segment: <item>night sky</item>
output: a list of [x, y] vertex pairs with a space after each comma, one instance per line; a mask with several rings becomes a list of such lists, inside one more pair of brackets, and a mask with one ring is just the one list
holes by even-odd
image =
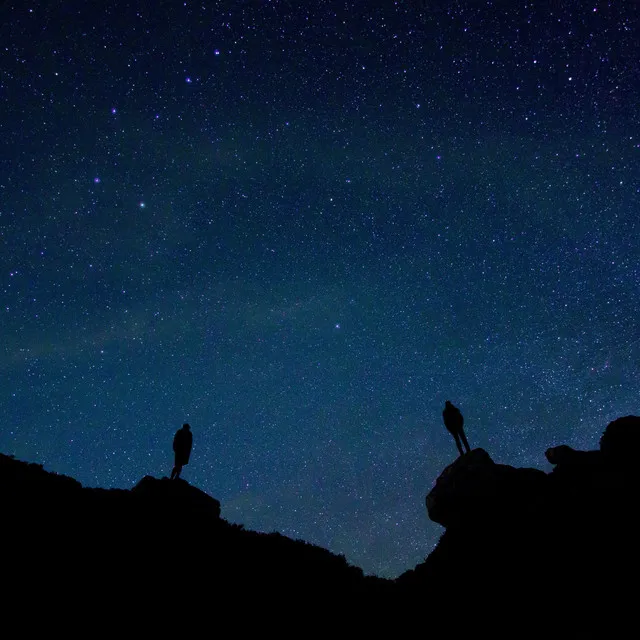
[[276, 531], [326, 547], [369, 572], [393, 578], [423, 560], [444, 530], [427, 519], [423, 499], [441, 470], [458, 455], [440, 417], [446, 398], [461, 408], [470, 444], [485, 448], [497, 462], [549, 469], [543, 451], [556, 443], [594, 449], [606, 424], [618, 416], [639, 412], [640, 176], [640, 39], [637, 2], [356, 1], [5, 2], [0, 9], [0, 346], [0, 451], [76, 478], [88, 486], [129, 488], [145, 475], [169, 475], [173, 433], [187, 420], [193, 428], [195, 449], [182, 477], [221, 500], [223, 517], [259, 531]]

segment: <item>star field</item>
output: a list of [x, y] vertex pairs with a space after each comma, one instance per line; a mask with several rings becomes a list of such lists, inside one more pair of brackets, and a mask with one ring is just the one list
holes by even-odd
[[559, 443], [594, 449], [609, 420], [638, 412], [640, 253], [640, 38], [635, 2], [374, 2], [267, 0], [89, 3], [69, 0], [47, 3], [4, 3], [0, 9], [0, 224], [1, 270], [0, 451], [74, 477], [89, 486], [130, 487], [146, 474], [168, 475], [172, 465], [171, 439], [183, 422], [191, 423], [195, 448], [182, 477], [221, 500], [223, 517], [260, 531], [276, 530], [343, 554], [368, 573], [394, 577], [425, 559], [443, 530], [426, 517], [423, 498], [440, 472], [458, 453], [440, 418], [446, 398], [461, 408], [471, 447], [484, 447], [497, 462], [547, 469], [543, 450]]

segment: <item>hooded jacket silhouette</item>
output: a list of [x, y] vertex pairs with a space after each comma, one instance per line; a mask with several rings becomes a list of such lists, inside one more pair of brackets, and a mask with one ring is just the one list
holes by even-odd
[[184, 465], [188, 464], [192, 447], [192, 443], [193, 439], [189, 424], [185, 423], [182, 428], [176, 432], [173, 441], [173, 449], [175, 457], [174, 467], [171, 474], [171, 479], [178, 478]]
[[463, 429], [464, 419], [459, 409], [448, 400], [445, 402], [445, 408], [442, 413], [445, 426], [449, 432], [453, 435], [460, 455], [464, 455], [463, 444], [467, 452], [471, 451]]

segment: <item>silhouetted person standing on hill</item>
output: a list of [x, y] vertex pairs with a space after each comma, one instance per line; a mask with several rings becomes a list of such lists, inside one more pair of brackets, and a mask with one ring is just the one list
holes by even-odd
[[442, 414], [445, 426], [447, 429], [454, 437], [460, 456], [464, 455], [463, 446], [463, 443], [467, 453], [470, 449], [470, 448], [463, 429], [464, 420], [460, 410], [447, 400], [445, 404], [445, 408]]
[[192, 447], [192, 435], [189, 424], [185, 423], [182, 428], [177, 431], [174, 437], [173, 444], [173, 450], [175, 454], [175, 461], [173, 469], [171, 473], [171, 479], [178, 479], [184, 465], [188, 464]]

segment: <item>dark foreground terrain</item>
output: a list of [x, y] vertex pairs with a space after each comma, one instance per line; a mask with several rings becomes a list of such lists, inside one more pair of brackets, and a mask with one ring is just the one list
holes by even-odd
[[546, 452], [555, 467], [551, 473], [496, 464], [483, 449], [475, 449], [444, 469], [426, 500], [429, 517], [447, 527], [437, 547], [422, 564], [393, 581], [364, 576], [362, 571], [327, 550], [276, 534], [259, 534], [221, 520], [219, 502], [186, 482], [145, 477], [131, 490], [84, 489], [77, 481], [0, 454], [0, 505], [2, 516], [2, 574], [5, 631], [16, 633], [61, 631], [93, 637], [148, 634], [291, 633], [302, 635], [392, 634], [461, 637], [474, 633], [490, 637], [623, 637], [637, 633], [638, 525], [640, 418], [629, 415], [608, 425], [598, 451], [579, 452], [562, 445]]

